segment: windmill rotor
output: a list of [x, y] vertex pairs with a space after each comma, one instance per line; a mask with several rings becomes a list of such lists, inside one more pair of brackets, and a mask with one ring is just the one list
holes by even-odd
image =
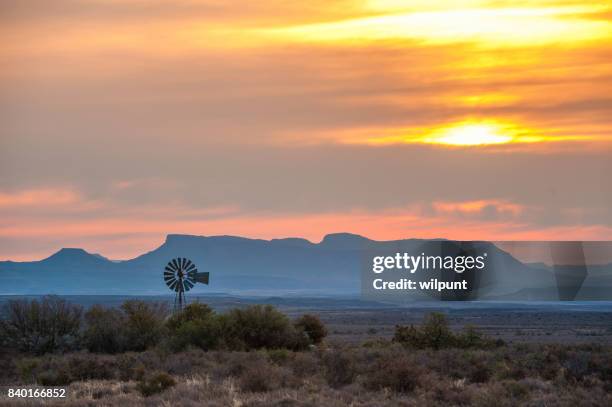
[[175, 311], [180, 311], [183, 307], [186, 301], [184, 293], [190, 290], [198, 283], [209, 284], [209, 272], [199, 272], [196, 266], [191, 260], [181, 257], [171, 259], [164, 268], [163, 277], [165, 282], [169, 289], [176, 293], [175, 300]]

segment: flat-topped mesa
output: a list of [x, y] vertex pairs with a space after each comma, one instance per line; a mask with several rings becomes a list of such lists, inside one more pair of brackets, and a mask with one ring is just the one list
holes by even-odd
[[356, 234], [346, 233], [334, 233], [332, 234], [327, 234], [319, 244], [321, 247], [333, 249], [354, 250], [362, 249], [365, 244], [372, 241], [369, 239], [362, 236]]
[[200, 242], [208, 240], [213, 240], [221, 242], [252, 241], [257, 241], [261, 239], [251, 239], [243, 237], [227, 235], [209, 236], [194, 235], [180, 234], [168, 234], [164, 244], [169, 245], [176, 245], [187, 244], [196, 242]]
[[309, 248], [315, 245], [315, 244], [308, 240], [303, 238], [299, 238], [289, 237], [290, 238], [285, 238], [271, 239], [269, 243], [280, 246]]
[[204, 236], [189, 235], [183, 234], [168, 234], [166, 237], [164, 244], [178, 244], [195, 239], [200, 238], [204, 238]]

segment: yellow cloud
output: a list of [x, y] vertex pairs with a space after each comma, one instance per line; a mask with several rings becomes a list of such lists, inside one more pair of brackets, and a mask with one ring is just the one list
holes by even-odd
[[398, 14], [390, 14], [322, 23], [266, 29], [260, 32], [276, 37], [305, 42], [354, 42], [409, 39], [429, 44], [444, 44], [462, 42], [475, 42], [482, 45], [495, 46], [537, 46], [554, 43], [572, 43], [609, 38], [612, 34], [612, 24], [607, 21], [581, 18], [586, 14], [606, 10], [606, 6], [588, 5], [582, 6], [489, 8], [448, 9], [416, 11]]
[[610, 142], [610, 138], [581, 135], [577, 136], [558, 134], [551, 129], [550, 133], [505, 121], [489, 120], [475, 120], [471, 119], [429, 128], [416, 128], [396, 129], [391, 132], [387, 129], [387, 134], [381, 134], [375, 130], [370, 130], [344, 134], [335, 141], [345, 144], [359, 144], [376, 146], [410, 144], [436, 145], [443, 147], [477, 147], [533, 144], [579, 142]]

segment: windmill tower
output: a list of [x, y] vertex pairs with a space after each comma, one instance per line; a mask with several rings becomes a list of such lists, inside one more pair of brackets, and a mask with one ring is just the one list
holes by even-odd
[[209, 272], [198, 272], [197, 268], [191, 260], [184, 258], [176, 258], [169, 261], [165, 268], [163, 276], [166, 284], [170, 290], [175, 291], [174, 311], [177, 312], [183, 309], [186, 302], [185, 293], [191, 289], [197, 282], [209, 285]]

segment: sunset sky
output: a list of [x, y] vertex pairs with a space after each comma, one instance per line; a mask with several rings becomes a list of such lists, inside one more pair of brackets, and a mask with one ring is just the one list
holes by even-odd
[[546, 0], [518, 1], [493, 0], [441, 1], [359, 0], [266, 1], [178, 0], [3, 0], [0, 7], [0, 259], [27, 260], [43, 258], [62, 247], [79, 247], [117, 259], [129, 258], [157, 247], [169, 233], [208, 235], [228, 234], [264, 238], [297, 236], [319, 241], [327, 232], [353, 232], [377, 239], [436, 237], [485, 240], [612, 240], [612, 3], [608, 1]]

